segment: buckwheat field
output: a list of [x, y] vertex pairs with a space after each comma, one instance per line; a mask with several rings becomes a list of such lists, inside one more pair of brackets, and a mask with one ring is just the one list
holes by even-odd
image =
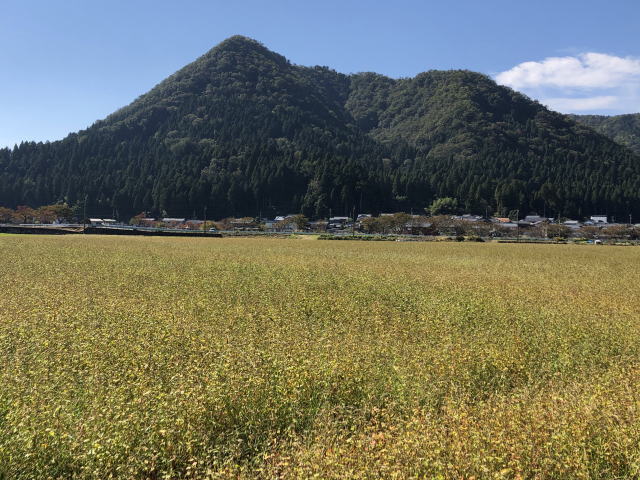
[[245, 239], [101, 237], [100, 236], [0, 236], [0, 479], [414, 478], [465, 479], [497, 478], [584, 479], [640, 477], [640, 248], [603, 246], [305, 241], [290, 239]]

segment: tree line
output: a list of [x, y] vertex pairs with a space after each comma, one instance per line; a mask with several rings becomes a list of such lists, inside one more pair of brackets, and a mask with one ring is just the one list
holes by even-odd
[[64, 203], [59, 204], [45, 205], [35, 208], [25, 205], [20, 205], [13, 209], [6, 207], [0, 206], [0, 223], [13, 223], [17, 224], [24, 223], [43, 223], [41, 224], [70, 222], [79, 216], [79, 212]]

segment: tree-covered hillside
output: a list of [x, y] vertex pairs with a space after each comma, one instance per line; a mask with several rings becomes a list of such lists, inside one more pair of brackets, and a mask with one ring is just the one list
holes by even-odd
[[602, 211], [613, 215], [640, 214], [640, 159], [627, 149], [564, 116], [557, 114], [480, 74], [466, 71], [430, 71], [409, 79], [396, 80], [370, 73], [347, 76], [324, 67], [298, 67], [255, 41], [242, 37], [231, 37], [130, 104], [87, 129], [53, 143], [24, 143], [12, 150], [0, 150], [0, 204], [13, 207], [19, 204], [41, 205], [63, 200], [71, 204], [88, 203], [87, 210], [96, 214], [118, 212], [122, 217], [145, 211], [181, 216], [202, 215], [206, 206], [210, 217], [302, 212], [313, 217], [336, 213], [421, 209], [437, 198], [454, 197], [467, 211], [536, 211], [559, 215], [586, 215]]
[[618, 143], [628, 147], [640, 155], [640, 112], [633, 114], [627, 114], [612, 116], [590, 115], [570, 115], [573, 119], [592, 128], [600, 133], [609, 137]]

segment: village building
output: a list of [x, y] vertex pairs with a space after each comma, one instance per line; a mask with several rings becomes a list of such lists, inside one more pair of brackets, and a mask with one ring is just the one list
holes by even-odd
[[577, 229], [581, 228], [581, 224], [578, 220], [574, 220], [570, 219], [565, 221], [562, 224], [572, 229], [573, 230], [579, 230]]
[[231, 219], [229, 223], [232, 230], [239, 231], [260, 231], [260, 225], [254, 218], [248, 217], [244, 217], [240, 218]]
[[468, 214], [464, 214], [459, 216], [454, 217], [454, 218], [465, 221], [470, 222], [478, 222], [484, 220], [483, 216], [478, 215]]
[[202, 220], [185, 220], [184, 225], [187, 229], [192, 230], [202, 230], [205, 222]]
[[335, 216], [337, 217], [333, 217], [329, 218], [328, 229], [343, 229], [347, 227], [349, 225], [350, 219], [349, 217], [343, 217]]
[[263, 225], [266, 230], [269, 231], [275, 230], [275, 227], [279, 220], [275, 219], [267, 219], [263, 221]]
[[172, 228], [180, 228], [183, 223], [184, 223], [186, 219], [184, 218], [178, 218], [166, 217], [161, 219], [162, 223], [164, 223], [167, 227]]
[[523, 221], [531, 225], [536, 225], [544, 222], [549, 220], [545, 217], [544, 217], [537, 215], [528, 215], [524, 217]]
[[505, 228], [517, 228], [518, 224], [507, 217], [495, 217], [491, 219], [491, 222]]
[[328, 222], [325, 220], [316, 220], [318, 221], [313, 221], [309, 223], [309, 227], [311, 231], [316, 232], [324, 232], [326, 231], [328, 226]]
[[411, 220], [405, 224], [404, 233], [415, 235], [421, 234], [424, 235], [431, 233], [432, 223], [426, 221], [425, 217], [418, 215], [412, 215]]
[[146, 227], [154, 227], [157, 221], [153, 218], [140, 218], [139, 222], [139, 226]]

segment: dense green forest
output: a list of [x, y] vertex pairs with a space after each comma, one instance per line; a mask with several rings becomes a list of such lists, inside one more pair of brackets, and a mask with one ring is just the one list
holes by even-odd
[[618, 143], [628, 147], [638, 154], [640, 154], [640, 112], [633, 114], [627, 114], [611, 116], [591, 115], [570, 115], [571, 118], [609, 137]]
[[143, 211], [178, 216], [202, 216], [206, 206], [209, 218], [297, 212], [313, 217], [342, 213], [421, 210], [437, 198], [453, 197], [465, 211], [483, 213], [516, 210], [579, 217], [595, 213], [640, 216], [640, 158], [630, 150], [563, 115], [556, 113], [512, 90], [499, 86], [487, 76], [468, 71], [431, 71], [399, 80], [372, 73], [344, 75], [325, 67], [299, 67], [253, 40], [233, 36], [156, 86], [151, 91], [87, 129], [52, 143], [23, 143], [13, 149], [0, 149], [0, 205], [12, 207], [22, 204], [37, 206], [63, 200], [72, 206], [87, 203], [87, 211], [98, 216], [115, 212], [123, 218]]

